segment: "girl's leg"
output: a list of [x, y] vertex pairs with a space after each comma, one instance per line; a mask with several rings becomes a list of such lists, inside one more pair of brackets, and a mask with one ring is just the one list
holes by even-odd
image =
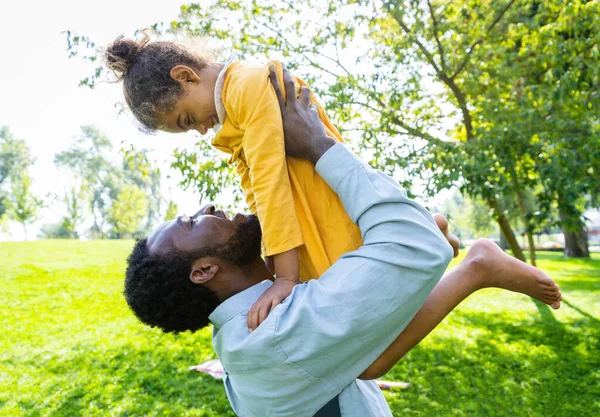
[[455, 268], [446, 273], [442, 279], [432, 291], [422, 307], [398, 337], [378, 359], [361, 375], [361, 379], [374, 379], [384, 374], [411, 349], [415, 346], [439, 324], [456, 306], [474, 292], [483, 288], [496, 287], [528, 295], [550, 305], [555, 309], [559, 308], [562, 297], [557, 284], [541, 271], [506, 254], [493, 242], [486, 240], [477, 240], [464, 260]]

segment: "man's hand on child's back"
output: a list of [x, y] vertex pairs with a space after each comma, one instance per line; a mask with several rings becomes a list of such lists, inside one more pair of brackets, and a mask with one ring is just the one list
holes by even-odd
[[338, 142], [327, 136], [325, 128], [319, 117], [317, 109], [310, 104], [310, 90], [306, 86], [301, 87], [300, 94], [297, 99], [294, 81], [288, 71], [283, 67], [283, 78], [286, 91], [285, 100], [274, 68], [270, 68], [270, 80], [273, 86], [279, 102], [283, 121], [286, 156], [306, 159], [315, 164], [323, 154]]
[[294, 287], [299, 282], [289, 279], [282, 278], [276, 278], [271, 287], [264, 292], [248, 311], [248, 327], [250, 331], [255, 330], [267, 317], [270, 312], [286, 298], [290, 295]]

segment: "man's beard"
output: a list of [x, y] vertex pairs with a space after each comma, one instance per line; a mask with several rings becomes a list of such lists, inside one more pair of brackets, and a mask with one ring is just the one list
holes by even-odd
[[228, 239], [225, 243], [209, 247], [203, 248], [202, 253], [202, 257], [213, 257], [221, 259], [237, 267], [244, 267], [253, 263], [260, 257], [261, 251], [261, 240], [262, 236], [261, 227], [257, 216], [253, 215], [249, 215], [246, 221], [238, 225], [238, 229], [235, 234]]

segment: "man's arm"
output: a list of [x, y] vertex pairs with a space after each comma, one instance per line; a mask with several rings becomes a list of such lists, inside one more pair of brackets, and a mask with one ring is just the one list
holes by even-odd
[[[381, 172], [374, 171], [344, 147], [326, 136], [315, 110], [308, 107], [308, 91], [301, 91], [300, 99], [288, 95], [286, 104], [272, 77], [280, 103], [284, 125], [286, 151], [289, 156], [307, 159], [316, 164], [316, 170], [340, 197], [348, 214], [360, 227], [364, 243], [362, 247], [343, 256], [318, 280], [296, 288], [287, 302], [274, 311], [278, 316], [275, 334], [280, 346], [290, 362], [294, 363], [314, 377], [323, 379], [340, 389], [353, 381], [379, 357], [410, 321], [440, 278], [452, 257], [451, 249], [428, 212], [407, 197], [405, 192], [392, 180]], [[288, 73], [286, 82], [292, 81]]]

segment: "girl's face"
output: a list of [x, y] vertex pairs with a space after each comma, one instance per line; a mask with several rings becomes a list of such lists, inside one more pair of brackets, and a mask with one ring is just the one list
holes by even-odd
[[162, 130], [172, 133], [181, 133], [190, 130], [195, 130], [203, 135], [218, 123], [218, 119], [214, 99], [214, 94], [216, 82], [219, 72], [219, 67], [214, 65], [210, 65], [206, 67], [198, 74], [190, 68], [185, 66], [180, 65], [175, 67], [171, 70], [171, 76], [175, 81], [179, 82], [184, 91], [172, 110], [163, 114], [161, 118]]

